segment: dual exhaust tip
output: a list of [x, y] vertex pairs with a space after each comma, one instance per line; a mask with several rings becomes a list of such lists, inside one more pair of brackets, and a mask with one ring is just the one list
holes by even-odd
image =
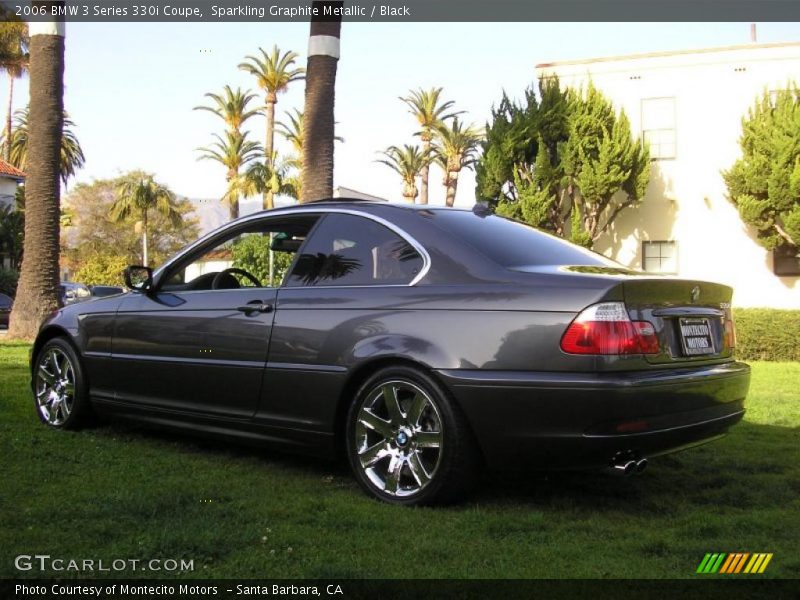
[[611, 470], [615, 475], [627, 477], [636, 474], [642, 473], [648, 467], [648, 462], [646, 458], [639, 459], [637, 460], [628, 456], [626, 457], [617, 457], [612, 462]]

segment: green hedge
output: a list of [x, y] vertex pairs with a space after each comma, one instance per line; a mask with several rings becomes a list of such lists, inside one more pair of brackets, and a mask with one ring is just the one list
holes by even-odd
[[734, 317], [737, 338], [736, 357], [741, 360], [794, 361], [800, 361], [800, 310], [786, 310], [755, 308], [734, 309]]

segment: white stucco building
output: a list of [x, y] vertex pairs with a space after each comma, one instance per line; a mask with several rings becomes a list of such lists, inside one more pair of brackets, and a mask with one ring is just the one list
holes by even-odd
[[726, 196], [726, 188], [720, 172], [729, 168], [740, 155], [738, 140], [741, 133], [741, 121], [760, 93], [788, 88], [790, 80], [800, 81], [800, 42], [790, 43], [754, 44], [708, 49], [644, 54], [541, 64], [537, 65], [537, 77], [557, 75], [562, 86], [585, 87], [589, 80], [629, 116], [633, 130], [649, 141], [652, 160], [651, 180], [642, 206], [624, 211], [595, 245], [595, 249], [633, 268], [722, 282], [735, 287], [734, 305], [800, 308], [800, 258], [778, 258], [759, 245]]
[[[17, 189], [20, 183], [24, 182], [25, 176], [23, 172], [4, 161], [0, 158], [0, 207], [9, 206], [14, 208]], [[0, 268], [10, 268], [14, 267], [11, 256], [7, 253], [5, 248], [0, 245]]]
[[23, 172], [9, 164], [0, 158], [0, 206], [14, 206], [17, 189], [20, 183], [24, 182], [25, 176]]

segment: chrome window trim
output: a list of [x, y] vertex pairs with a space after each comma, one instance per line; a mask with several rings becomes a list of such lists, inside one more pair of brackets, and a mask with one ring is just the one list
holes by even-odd
[[[298, 216], [304, 214], [327, 214], [331, 213], [346, 214], [369, 219], [389, 229], [403, 239], [419, 253], [423, 260], [423, 266], [419, 273], [407, 284], [388, 284], [341, 286], [294, 286], [290, 287], [282, 286], [270, 288], [252, 288], [256, 289], [307, 289], [356, 288], [389, 287], [413, 287], [428, 274], [431, 266], [431, 259], [427, 251], [416, 239], [401, 228], [381, 217], [365, 212], [349, 209], [326, 207], [299, 210], [295, 207], [288, 207], [271, 211], [267, 214], [257, 213], [243, 217], [227, 225], [212, 231], [191, 244], [183, 251], [156, 270], [154, 274], [154, 280], [158, 279], [176, 262], [224, 230], [241, 226], [264, 219], [285, 216]], [[200, 291], [221, 291], [219, 290], [196, 290]]]

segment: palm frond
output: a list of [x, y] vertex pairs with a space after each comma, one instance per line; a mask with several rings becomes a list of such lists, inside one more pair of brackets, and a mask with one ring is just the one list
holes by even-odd
[[[59, 171], [62, 182], [66, 185], [68, 181], [85, 163], [85, 156], [77, 136], [74, 131], [75, 124], [69, 117], [66, 110], [63, 115], [63, 124]], [[14, 117], [14, 125], [10, 139], [10, 160], [13, 165], [21, 170], [25, 171], [27, 162], [29, 138], [28, 134], [29, 120], [29, 108], [17, 110]]]
[[439, 87], [427, 90], [419, 89], [410, 91], [408, 96], [398, 98], [409, 106], [409, 111], [416, 119], [421, 129], [420, 133], [433, 130], [447, 120], [454, 118], [463, 113], [463, 111], [451, 111], [454, 101], [439, 102], [443, 88]]
[[230, 130], [238, 129], [251, 117], [258, 113], [258, 110], [248, 110], [248, 105], [257, 96], [248, 90], [243, 91], [240, 87], [234, 90], [227, 84], [223, 89], [222, 94], [206, 93], [204, 96], [212, 100], [211, 106], [202, 105], [194, 107], [194, 110], [201, 110], [210, 112], [216, 115], [222, 119]]
[[292, 68], [299, 55], [292, 51], [282, 53], [276, 44], [269, 55], [263, 48], [259, 48], [260, 55], [249, 55], [245, 57], [245, 61], [239, 64], [238, 68], [256, 77], [258, 87], [274, 98], [279, 94], [286, 91], [290, 83], [305, 78], [305, 68]]

